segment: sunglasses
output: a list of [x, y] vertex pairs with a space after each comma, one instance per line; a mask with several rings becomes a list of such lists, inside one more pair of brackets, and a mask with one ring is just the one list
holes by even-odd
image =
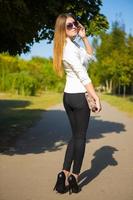
[[66, 23], [66, 28], [69, 30], [73, 29], [75, 26], [77, 28], [79, 25], [80, 24], [76, 21], [72, 22], [71, 22], [67, 24]]

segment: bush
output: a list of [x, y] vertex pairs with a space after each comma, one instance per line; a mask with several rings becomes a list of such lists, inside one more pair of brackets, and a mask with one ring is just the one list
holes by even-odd
[[63, 76], [63, 78], [59, 78], [55, 73], [52, 66], [52, 60], [50, 59], [35, 57], [28, 61], [23, 60], [18, 57], [14, 57], [7, 54], [0, 54], [0, 91], [7, 91], [23, 95], [35, 95], [38, 91], [53, 90], [58, 92], [62, 92], [64, 87], [64, 82], [65, 80]]

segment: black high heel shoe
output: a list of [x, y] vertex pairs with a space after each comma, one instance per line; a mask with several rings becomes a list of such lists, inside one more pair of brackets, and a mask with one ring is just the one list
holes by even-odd
[[71, 174], [68, 178], [69, 188], [69, 194], [76, 193], [78, 193], [80, 190], [77, 182], [75, 176]]
[[62, 193], [62, 194], [66, 192], [66, 188], [65, 183], [66, 177], [63, 171], [59, 173], [57, 177], [57, 181], [53, 190], [55, 190], [60, 193]]

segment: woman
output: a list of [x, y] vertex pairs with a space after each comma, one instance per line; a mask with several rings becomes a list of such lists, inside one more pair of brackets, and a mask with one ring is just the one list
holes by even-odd
[[[55, 26], [54, 43], [54, 51], [53, 64], [54, 68], [58, 75], [62, 76], [64, 67], [66, 74], [66, 83], [64, 91], [63, 101], [65, 109], [69, 119], [72, 131], [72, 137], [68, 144], [64, 160], [62, 171], [58, 174], [56, 183], [54, 188], [58, 193], [63, 193], [67, 190], [66, 181], [68, 181], [69, 187], [69, 192], [75, 193], [79, 192], [78, 179], [80, 172], [84, 155], [85, 149], [86, 138], [86, 134], [88, 126], [90, 114], [90, 110], [87, 103], [85, 96], [86, 91], [93, 97], [96, 103], [97, 111], [98, 113], [101, 109], [101, 106], [99, 98], [96, 93], [87, 72], [88, 61], [93, 58], [93, 51], [86, 36], [85, 29], [75, 18], [72, 14], [62, 14], [57, 17]], [[80, 37], [84, 43], [85, 49], [80, 47], [74, 40], [76, 36]], [[71, 167], [72, 165], [72, 173], [70, 173]]]

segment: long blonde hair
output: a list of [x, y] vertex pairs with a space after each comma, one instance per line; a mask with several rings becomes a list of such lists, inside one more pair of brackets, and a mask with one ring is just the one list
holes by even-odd
[[62, 64], [63, 50], [65, 42], [66, 36], [66, 29], [65, 27], [66, 23], [66, 19], [69, 17], [71, 17], [75, 19], [75, 17], [71, 14], [65, 13], [67, 14], [63, 13], [65, 14], [61, 14], [57, 17], [55, 25], [54, 40], [53, 58], [53, 67], [56, 73], [61, 77], [63, 76], [64, 72], [64, 70]]

